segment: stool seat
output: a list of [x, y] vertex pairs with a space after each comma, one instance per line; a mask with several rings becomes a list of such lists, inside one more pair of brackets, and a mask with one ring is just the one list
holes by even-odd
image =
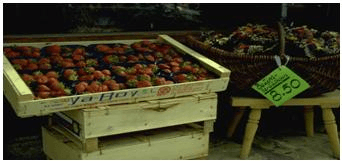
[[[314, 132], [313, 123], [313, 116], [314, 118], [313, 110], [313, 106], [321, 106], [323, 119], [325, 126], [329, 139], [334, 156], [339, 159], [340, 152], [336, 121], [335, 122], [335, 117], [332, 111], [332, 108], [339, 108], [340, 104], [340, 92], [341, 91], [337, 90], [332, 92], [326, 93], [316, 97], [304, 98], [294, 98], [289, 100], [285, 102], [282, 106], [304, 106], [304, 114], [306, 130], [307, 136], [313, 136]], [[238, 108], [234, 115], [233, 119], [228, 128], [227, 134], [230, 138], [233, 134], [247, 107], [251, 109], [246, 127], [245, 133], [243, 141], [242, 148], [240, 155], [240, 158], [245, 159], [247, 158], [250, 152], [251, 148], [261, 115], [261, 109], [268, 109], [274, 105], [272, 102], [265, 98], [241, 97], [232, 97], [231, 104], [234, 107]]]

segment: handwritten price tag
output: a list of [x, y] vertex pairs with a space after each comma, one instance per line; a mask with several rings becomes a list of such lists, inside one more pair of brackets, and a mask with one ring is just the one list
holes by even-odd
[[260, 93], [277, 106], [281, 106], [284, 102], [292, 98], [305, 90], [311, 86], [305, 81], [288, 68], [285, 66], [281, 66], [273, 71], [268, 75], [254, 85], [253, 84], [252, 88]]

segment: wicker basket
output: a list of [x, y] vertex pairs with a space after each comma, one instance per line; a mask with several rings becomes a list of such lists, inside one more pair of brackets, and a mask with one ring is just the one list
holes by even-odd
[[[231, 52], [216, 48], [202, 42], [193, 36], [187, 36], [185, 43], [189, 46], [205, 55], [225, 67], [231, 70], [230, 85], [230, 89], [232, 95], [237, 96], [249, 96], [260, 97], [262, 96], [250, 87], [278, 67], [275, 61], [274, 56], [270, 55], [237, 55]], [[310, 59], [305, 57], [291, 57], [286, 67], [288, 67], [310, 84], [310, 88], [295, 97], [311, 97], [320, 95], [320, 94], [336, 90], [339, 86], [340, 80], [340, 55], [333, 55]], [[279, 23], [280, 50], [279, 54], [273, 54], [276, 55], [280, 55], [282, 62], [286, 62], [285, 53], [285, 33], [282, 25]]]

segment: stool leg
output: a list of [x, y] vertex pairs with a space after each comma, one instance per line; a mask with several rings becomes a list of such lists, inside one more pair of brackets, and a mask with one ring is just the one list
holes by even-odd
[[251, 109], [251, 111], [249, 115], [249, 119], [247, 124], [243, 141], [242, 149], [240, 154], [240, 158], [242, 159], [246, 159], [248, 156], [250, 152], [251, 148], [258, 125], [261, 115], [261, 109]]
[[234, 133], [236, 128], [240, 121], [243, 115], [246, 110], [246, 108], [244, 107], [240, 107], [236, 108], [236, 109], [234, 113], [233, 119], [230, 121], [227, 131], [227, 137], [230, 138], [232, 137]]
[[313, 106], [304, 106], [304, 115], [305, 123], [306, 133], [308, 137], [313, 137], [314, 133], [314, 117]]
[[339, 141], [337, 130], [337, 127], [334, 114], [333, 113], [331, 108], [322, 108], [322, 113], [325, 126], [329, 139], [332, 149], [334, 156], [339, 159], [340, 154]]

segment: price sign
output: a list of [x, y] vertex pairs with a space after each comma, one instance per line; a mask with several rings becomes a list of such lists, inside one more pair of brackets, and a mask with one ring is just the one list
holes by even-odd
[[292, 98], [305, 90], [310, 87], [310, 85], [296, 74], [288, 68], [285, 66], [281, 66], [273, 71], [268, 75], [254, 85], [253, 84], [252, 88], [260, 93], [264, 96], [269, 100], [273, 102], [276, 106], [280, 106], [286, 101]]

